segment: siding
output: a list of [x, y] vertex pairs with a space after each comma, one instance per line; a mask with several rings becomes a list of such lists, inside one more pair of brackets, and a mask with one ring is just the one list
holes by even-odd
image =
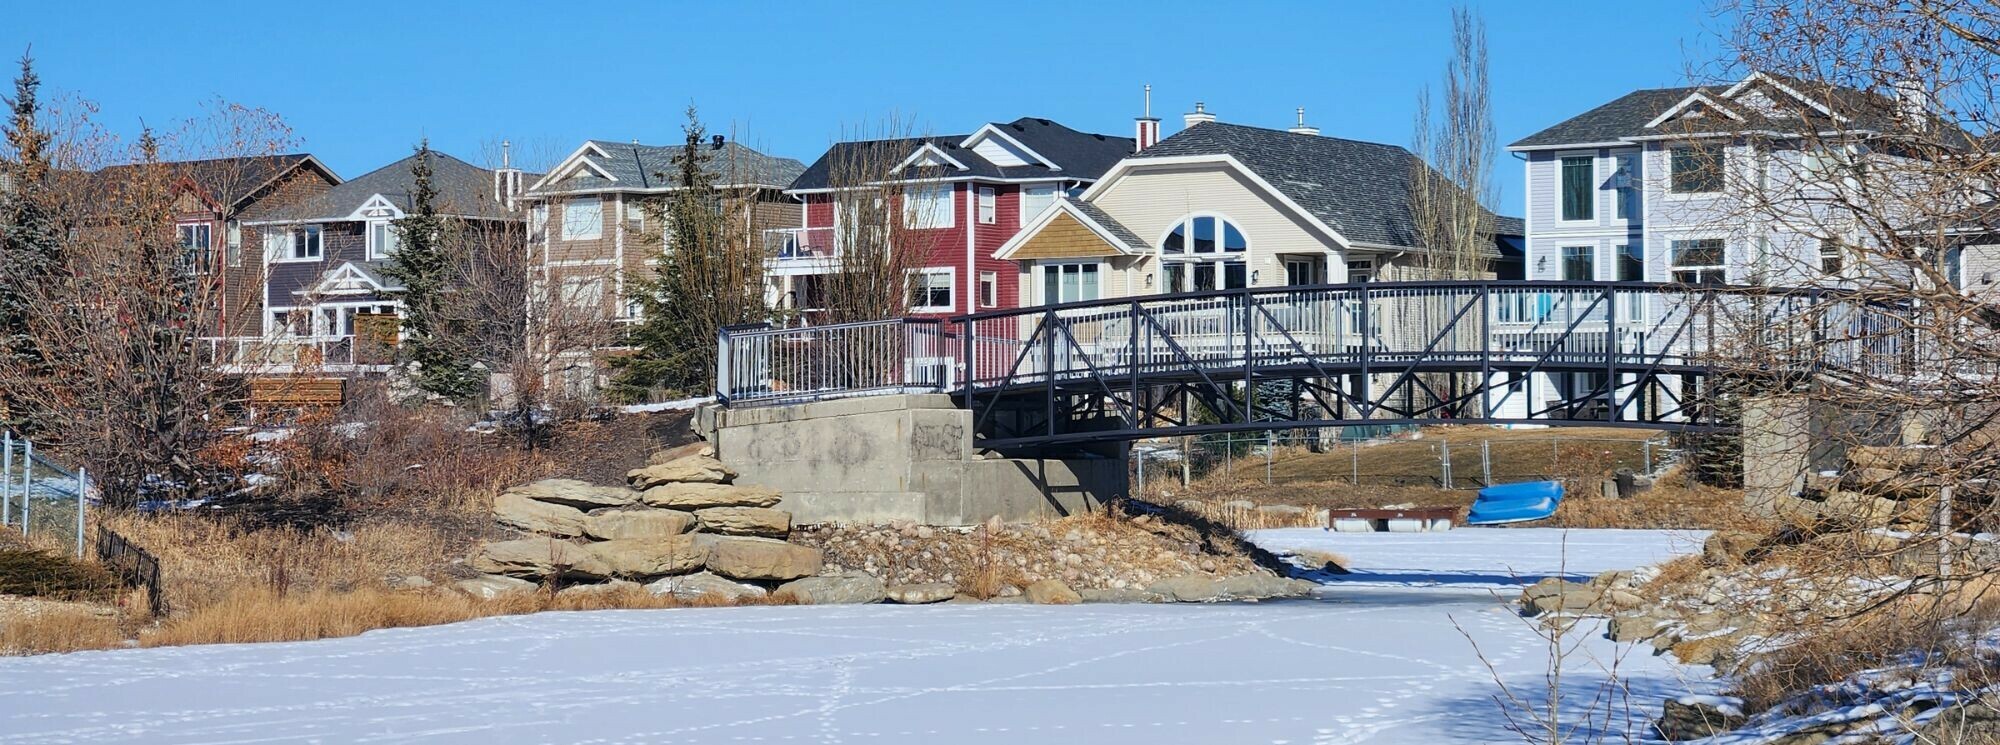
[[1023, 243], [1013, 255], [1014, 260], [1097, 257], [1118, 255], [1120, 251], [1067, 213], [1058, 215], [1040, 231]]
[[[1290, 214], [1265, 197], [1256, 186], [1224, 164], [1187, 164], [1134, 170], [1095, 198], [1093, 203], [1148, 242], [1148, 250], [1156, 250], [1160, 240], [1184, 218], [1194, 213], [1212, 214], [1226, 218], [1238, 226], [1247, 239], [1246, 268], [1255, 278], [1251, 284], [1261, 287], [1282, 286], [1286, 280], [1280, 253], [1345, 255], [1311, 223]], [[1157, 275], [1158, 261], [1144, 261], [1114, 268], [1124, 288], [1152, 293], [1161, 285]], [[1345, 282], [1344, 261], [1329, 261], [1328, 282]]]

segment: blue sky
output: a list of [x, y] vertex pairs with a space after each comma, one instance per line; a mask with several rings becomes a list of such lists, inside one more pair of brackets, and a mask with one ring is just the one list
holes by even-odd
[[[93, 3], [32, 3], [10, 9], [0, 32], [0, 56], [12, 58], [31, 45], [47, 87], [96, 100], [102, 121], [117, 131], [191, 116], [216, 96], [280, 112], [310, 151], [347, 178], [402, 157], [418, 139], [477, 163], [504, 137], [531, 159], [553, 160], [588, 138], [678, 142], [685, 106], [697, 104], [712, 131], [734, 132], [747, 144], [809, 162], [844, 132], [879, 130], [891, 116], [915, 131], [944, 134], [1033, 114], [1079, 129], [1129, 135], [1147, 83], [1169, 135], [1197, 99], [1224, 121], [1283, 128], [1299, 105], [1327, 135], [1407, 145], [1418, 88], [1439, 81], [1449, 50], [1449, 4], [1419, 0], [1385, 3], [1154, 0], [1146, 3], [1041, 2], [971, 3], [751, 3], [727, 2], [592, 4], [583, 12], [549, 2], [247, 3], [183, 4], [106, 0]], [[1488, 24], [1496, 129], [1504, 144], [1635, 88], [1680, 85], [1690, 66], [1711, 57], [1719, 21], [1699, 2], [1618, 2], [1612, 24], [1600, 2], [1477, 2]], [[1502, 212], [1520, 214], [1520, 166], [1504, 154], [1496, 179]]]

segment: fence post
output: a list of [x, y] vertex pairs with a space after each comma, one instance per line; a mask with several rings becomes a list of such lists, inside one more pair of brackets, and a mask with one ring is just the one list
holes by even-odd
[[1449, 440], [1440, 440], [1441, 487], [1448, 490], [1452, 488], [1453, 484]]
[[1481, 446], [1482, 472], [1482, 486], [1493, 486], [1491, 470], [1490, 447], [1490, 441], [1482, 439]]
[[23, 439], [24, 445], [21, 508], [21, 530], [24, 537], [30, 533], [30, 506], [32, 499], [33, 440]]
[[1183, 436], [1181, 444], [1181, 473], [1182, 487], [1187, 488], [1191, 482], [1191, 462], [1193, 455], [1191, 437]]
[[0, 438], [4, 438], [4, 449], [0, 451], [0, 526], [11, 524], [12, 506], [12, 485], [13, 439], [11, 430], [7, 430]]
[[1651, 475], [1653, 471], [1652, 446], [1652, 441], [1650, 438], [1642, 442], [1642, 465], [1644, 474]]
[[88, 487], [88, 480], [87, 467], [79, 467], [77, 473], [76, 525], [75, 550], [77, 559], [82, 559], [84, 555], [85, 525], [85, 515]]
[[1137, 486], [1134, 495], [1142, 497], [1144, 493], [1145, 477], [1145, 453], [1140, 451], [1135, 447], [1128, 445], [1128, 452], [1137, 455]]
[[1948, 484], [1940, 487], [1938, 510], [1936, 517], [1937, 529], [1939, 534], [1938, 553], [1938, 571], [1940, 580], [1949, 580], [1953, 567], [1952, 523], [1953, 509], [1953, 487]]
[[1359, 485], [1359, 473], [1358, 456], [1360, 444], [1360, 440], [1353, 440], [1351, 443], [1351, 470], [1352, 468], [1351, 483], [1354, 487]]
[[1267, 486], [1272, 483], [1272, 472], [1273, 452], [1275, 448], [1274, 433], [1266, 431], [1266, 469], [1265, 478]]

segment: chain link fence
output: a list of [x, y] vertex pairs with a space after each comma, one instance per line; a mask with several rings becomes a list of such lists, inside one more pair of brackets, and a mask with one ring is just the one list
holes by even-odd
[[38, 452], [34, 442], [10, 432], [0, 433], [0, 525], [14, 529], [31, 538], [41, 538], [58, 544], [73, 555], [81, 557], [87, 545], [84, 538], [86, 506], [91, 483], [84, 469], [71, 470]]
[[1216, 478], [1267, 484], [1342, 482], [1352, 485], [1473, 489], [1500, 483], [1542, 480], [1564, 480], [1593, 484], [1622, 470], [1644, 475], [1657, 474], [1681, 455], [1664, 433], [1643, 437], [1605, 437], [1498, 430], [1422, 435], [1412, 428], [1356, 427], [1337, 435], [1294, 430], [1168, 438], [1138, 443], [1133, 450], [1137, 483], [1185, 483]]

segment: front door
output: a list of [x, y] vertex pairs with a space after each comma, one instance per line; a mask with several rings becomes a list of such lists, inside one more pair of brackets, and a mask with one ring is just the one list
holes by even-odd
[[1324, 263], [1320, 257], [1288, 257], [1283, 258], [1286, 275], [1286, 284], [1292, 286], [1315, 285], [1324, 284]]

